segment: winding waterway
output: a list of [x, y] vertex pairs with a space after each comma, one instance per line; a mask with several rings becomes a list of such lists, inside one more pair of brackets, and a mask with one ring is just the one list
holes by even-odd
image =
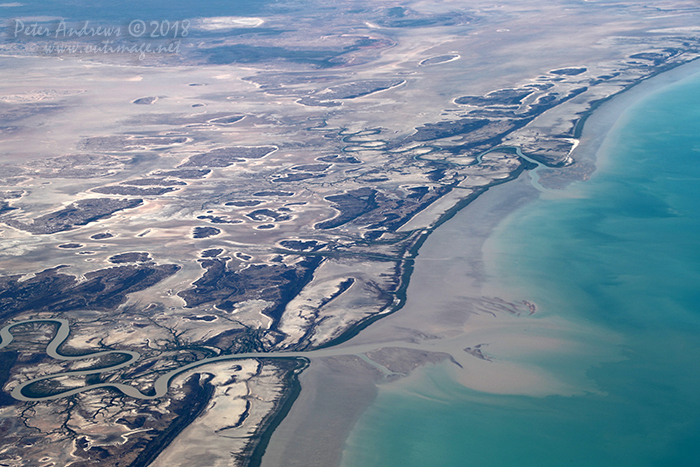
[[[248, 353], [211, 357], [179, 367], [158, 377], [149, 395], [125, 383], [100, 383], [40, 397], [24, 394], [25, 387], [47, 379], [102, 373], [133, 365], [141, 356], [136, 352], [116, 350], [82, 355], [62, 355], [58, 350], [70, 333], [68, 320], [42, 319], [13, 323], [0, 329], [0, 350], [13, 342], [12, 328], [24, 324], [53, 322], [59, 325], [45, 352], [52, 358], [69, 362], [124, 354], [128, 360], [104, 367], [62, 372], [33, 379], [14, 387], [12, 397], [24, 401], [52, 400], [99, 388], [114, 388], [131, 397], [148, 400], [165, 396], [171, 379], [191, 369], [218, 361], [238, 359], [309, 358], [355, 354], [372, 364], [363, 354], [379, 348], [391, 346], [450, 353], [457, 362], [433, 367], [396, 385], [386, 384], [350, 438], [343, 462], [345, 466], [465, 465], [465, 458], [475, 465], [560, 466], [622, 466], [693, 465], [700, 450], [700, 377], [694, 370], [700, 357], [698, 304], [700, 276], [700, 209], [696, 200], [700, 195], [700, 142], [696, 129], [700, 121], [700, 78], [695, 76], [655, 94], [629, 110], [611, 132], [599, 154], [602, 163], [591, 181], [573, 186], [560, 198], [545, 197], [511, 214], [485, 246], [484, 264], [475, 264], [468, 254], [471, 233], [480, 236], [470, 217], [458, 217], [435, 232], [416, 261], [423, 264], [411, 281], [423, 282], [424, 297], [414, 293], [400, 317], [404, 324], [414, 315], [429, 323], [423, 336], [372, 339], [372, 329], [340, 347], [303, 352]], [[458, 278], [467, 278], [472, 286], [482, 274], [482, 291], [509, 290], [507, 299], [538, 303], [538, 313], [532, 317], [513, 308], [503, 316], [487, 315], [493, 307], [509, 303], [496, 296], [475, 298], [460, 296]], [[488, 311], [468, 316], [466, 329], [455, 321], [460, 309], [470, 307]], [[523, 190], [526, 184], [546, 192], [539, 183], [537, 167], [526, 182], [512, 182]], [[428, 310], [450, 311], [425, 317]], [[458, 268], [475, 268], [460, 277]], [[475, 358], [475, 349], [483, 349], [483, 359]], [[454, 290], [436, 298], [435, 292]], [[386, 376], [394, 374], [379, 366]]]

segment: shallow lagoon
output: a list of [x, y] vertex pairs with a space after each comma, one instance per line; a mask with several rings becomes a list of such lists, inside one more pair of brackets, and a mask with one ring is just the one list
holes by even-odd
[[[700, 202], [700, 76], [696, 75], [651, 94], [627, 110], [608, 135], [598, 154], [598, 169], [590, 181], [574, 184], [564, 193], [548, 193], [505, 218], [484, 247], [488, 282], [538, 304], [537, 320], [561, 319], [578, 325], [580, 352], [538, 352], [529, 357], [532, 364], [581, 387], [576, 395], [551, 395], [540, 397], [495, 394], [468, 389], [453, 380], [449, 365], [429, 368], [396, 384], [384, 385], [374, 405], [364, 414], [348, 441], [342, 466], [563, 466], [615, 466], [696, 465], [700, 448], [700, 310]], [[450, 222], [470, 222], [464, 215]], [[591, 340], [584, 339], [585, 329], [590, 329]], [[574, 371], [584, 362], [585, 373]], [[444, 245], [455, 252], [459, 245]]]

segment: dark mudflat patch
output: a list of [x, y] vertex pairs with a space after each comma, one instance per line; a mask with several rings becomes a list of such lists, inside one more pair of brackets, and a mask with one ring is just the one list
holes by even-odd
[[443, 55], [432, 57], [422, 60], [418, 65], [424, 66], [435, 65], [447, 62], [452, 61], [460, 57], [458, 54], [447, 54]]
[[362, 188], [339, 195], [328, 196], [324, 199], [333, 203], [333, 208], [341, 212], [336, 217], [316, 224], [315, 229], [328, 229], [337, 227], [344, 224], [377, 207], [375, 200], [377, 191], [370, 188]]
[[210, 249], [202, 251], [201, 256], [201, 257], [206, 258], [215, 257], [223, 253], [223, 249], [219, 248], [214, 248], [216, 249]]
[[199, 321], [212, 322], [218, 319], [219, 318], [215, 315], [207, 315], [203, 316], [188, 316], [183, 318], [190, 321]]
[[139, 98], [131, 102], [134, 104], [143, 105], [150, 105], [155, 104], [155, 103], [158, 99], [158, 97], [152, 96], [148, 97], [145, 97]]
[[[215, 387], [199, 374], [195, 374], [188, 378], [183, 386], [183, 397], [170, 403], [169, 409], [176, 417], [173, 422], [167, 424], [163, 430], [152, 430], [157, 435], [149, 440], [136, 459], [130, 463], [128, 467], [148, 467], [163, 450], [167, 446], [206, 409], [215, 391]], [[85, 458], [90, 459], [91, 454], [83, 451]], [[93, 446], [88, 452], [92, 453], [96, 448]], [[76, 449], [77, 454], [81, 452]]]
[[8, 190], [4, 191], [0, 191], [0, 199], [16, 199], [20, 198], [24, 195], [24, 191], [20, 190]]
[[291, 219], [290, 215], [280, 213], [277, 211], [269, 209], [258, 209], [246, 214], [246, 216], [252, 220], [259, 221], [264, 221], [268, 218], [274, 219], [276, 221], [286, 221]]
[[433, 124], [429, 123], [417, 128], [415, 133], [407, 138], [407, 142], [414, 141], [427, 141], [456, 136], [477, 130], [487, 125], [490, 121], [487, 119], [464, 118], [459, 120], [442, 122]]
[[98, 187], [90, 190], [94, 192], [103, 194], [126, 195], [149, 196], [157, 196], [178, 190], [176, 188], [168, 187], [152, 187], [144, 188], [128, 186], [105, 186], [103, 187]]
[[211, 169], [182, 169], [178, 170], [160, 171], [152, 174], [156, 176], [174, 177], [182, 179], [200, 179], [206, 176], [211, 173]]
[[83, 308], [89, 308], [97, 310], [110, 310], [124, 302], [128, 294], [143, 290], [176, 273], [181, 268], [174, 264], [155, 265], [151, 264], [138, 264], [112, 267], [88, 272], [83, 275], [84, 279], [79, 281], [77, 277], [59, 272], [66, 267], [60, 266], [37, 273], [31, 278], [24, 280], [22, 275], [0, 276], [0, 320], [5, 320], [25, 311], [41, 312], [46, 311], [57, 313]]
[[209, 120], [209, 123], [220, 125], [229, 125], [237, 122], [241, 120], [246, 116], [242, 115], [233, 115], [231, 116], [226, 116], [213, 119]]
[[241, 201], [230, 201], [225, 203], [226, 206], [245, 207], [251, 207], [256, 206], [263, 203], [263, 201], [257, 200], [245, 200]]
[[140, 262], [146, 262], [151, 260], [149, 253], [145, 252], [127, 252], [112, 256], [107, 260], [115, 264], [119, 263]]
[[81, 248], [85, 245], [78, 243], [68, 243], [64, 244], [58, 245], [58, 248], [67, 249], [76, 249]]
[[278, 196], [287, 197], [292, 196], [295, 194], [292, 192], [273, 190], [267, 190], [265, 191], [261, 191], [254, 193], [253, 192], [253, 196], [265, 197], [270, 196]]
[[[270, 264], [251, 264], [242, 269], [231, 269], [224, 259], [213, 258], [198, 260], [205, 271], [202, 277], [193, 283], [193, 287], [177, 294], [186, 301], [188, 307], [193, 307], [212, 302], [219, 310], [232, 311], [237, 303], [252, 299], [258, 299], [274, 302], [274, 307], [267, 309], [265, 314], [278, 321], [287, 303], [311, 280], [313, 272], [320, 262], [322, 258], [307, 258], [292, 265], [282, 263]], [[232, 342], [227, 338], [225, 346], [214, 337], [212, 342], [204, 345], [214, 345], [223, 350], [264, 350], [264, 344], [257, 339], [263, 338], [241, 330], [240, 337], [235, 339], [239, 342]]]
[[104, 232], [106, 233], [100, 233], [90, 236], [90, 239], [95, 240], [100, 240], [114, 237], [114, 235], [108, 232]]
[[119, 136], [96, 136], [83, 139], [79, 145], [79, 149], [99, 151], [126, 151], [147, 149], [156, 146], [169, 146], [186, 143], [189, 139], [185, 137], [167, 136], [141, 136], [121, 135]]
[[35, 234], [50, 234], [70, 230], [80, 225], [84, 225], [102, 218], [107, 217], [116, 212], [137, 207], [143, 203], [143, 199], [129, 199], [93, 198], [76, 201], [63, 209], [42, 216], [36, 219], [30, 224], [11, 219], [5, 221], [6, 225]]
[[214, 167], [227, 167], [237, 162], [243, 162], [249, 159], [258, 159], [264, 157], [278, 149], [272, 146], [233, 146], [229, 147], [224, 147], [215, 149], [208, 152], [191, 156], [187, 161], [178, 167], [199, 167], [203, 166]]
[[426, 186], [420, 186], [418, 187], [414, 187], [408, 188], [408, 191], [411, 192], [406, 198], [419, 200], [421, 199], [428, 193], [430, 188]]
[[463, 96], [455, 99], [455, 104], [466, 105], [480, 106], [499, 105], [503, 106], [512, 105], [520, 105], [523, 99], [535, 91], [531, 88], [527, 88], [523, 89], [506, 89], [498, 90], [482, 96]]
[[326, 175], [302, 172], [300, 173], [289, 173], [279, 177], [272, 179], [272, 182], [281, 183], [285, 183], [305, 180], [307, 179], [324, 177]]
[[587, 68], [583, 67], [577, 68], [572, 68], [574, 67], [570, 68], [564, 68], [552, 70], [549, 73], [557, 75], [563, 75], [572, 76], [581, 74], [587, 71]]
[[11, 211], [18, 209], [9, 205], [10, 204], [4, 201], [0, 201], [0, 215], [5, 213]]
[[197, 219], [204, 220], [208, 220], [212, 223], [219, 224], [239, 224], [244, 221], [237, 219], [230, 219], [226, 217], [217, 216], [209, 215], [202, 215], [197, 217]]
[[179, 180], [169, 180], [161, 178], [143, 178], [141, 179], [128, 180], [120, 182], [121, 185], [144, 186], [184, 186], [188, 184]]
[[206, 238], [210, 237], [215, 236], [221, 233], [220, 229], [212, 227], [195, 227], [193, 230], [193, 238], [197, 239]]
[[291, 250], [306, 251], [316, 251], [326, 246], [326, 243], [322, 243], [315, 240], [284, 240], [279, 243], [283, 247]]
[[307, 164], [303, 165], [300, 165], [292, 167], [292, 170], [300, 171], [315, 172], [320, 172], [324, 171], [329, 168], [332, 164]]
[[326, 107], [341, 105], [334, 100], [344, 100], [353, 99], [371, 94], [377, 92], [387, 90], [405, 83], [402, 78], [397, 80], [360, 80], [329, 87], [308, 96], [301, 98], [296, 102], [308, 106], [319, 106]]

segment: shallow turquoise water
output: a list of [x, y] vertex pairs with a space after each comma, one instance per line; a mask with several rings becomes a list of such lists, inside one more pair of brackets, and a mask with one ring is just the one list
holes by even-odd
[[[700, 201], [700, 76], [695, 76], [651, 94], [627, 111], [610, 133], [600, 153], [604, 163], [589, 181], [571, 187], [577, 197], [539, 200], [512, 214], [499, 228], [490, 243], [495, 252], [491, 271], [499, 283], [511, 285], [539, 304], [544, 315], [555, 315], [616, 333], [622, 340], [608, 344], [617, 357], [588, 368], [587, 376], [601, 392], [579, 396], [532, 397], [492, 395], [469, 390], [452, 381], [442, 367], [433, 367], [408, 391], [384, 390], [350, 436], [344, 458], [344, 467], [439, 466], [700, 466]], [[566, 363], [553, 358], [550, 371], [565, 371]]]

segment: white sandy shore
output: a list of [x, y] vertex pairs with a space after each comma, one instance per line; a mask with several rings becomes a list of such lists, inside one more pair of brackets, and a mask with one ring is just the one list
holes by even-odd
[[[482, 251], [485, 242], [505, 217], [539, 195], [525, 174], [517, 180], [494, 188], [476, 200], [433, 234], [421, 250], [408, 291], [407, 305], [395, 314], [376, 323], [351, 340], [339, 346], [352, 355], [363, 349], [404, 340], [408, 346], [440, 351], [449, 350], [466, 370], [455, 370], [456, 376], [464, 385], [488, 392], [540, 395], [556, 393], [574, 393], [595, 388], [577, 388], [518, 361], [502, 362], [497, 366], [463, 352], [465, 342], [473, 346], [485, 342], [498, 343], [483, 348], [485, 353], [508, 355], [514, 352], [550, 352], [572, 344], [575, 331], [556, 319], [544, 322], [523, 312], [518, 316], [504, 308], [498, 313], [498, 301], [480, 300], [486, 281]], [[339, 464], [346, 439], [359, 417], [371, 404], [383, 379], [376, 369], [354, 357], [333, 357], [332, 361], [313, 357], [311, 365], [301, 376], [302, 391], [292, 410], [273, 435], [262, 463], [263, 467], [285, 466], [330, 466]], [[577, 160], [595, 160], [604, 153], [600, 149], [609, 131], [629, 107], [654, 91], [674, 83], [700, 71], [700, 60], [676, 68], [645, 81], [605, 103], [588, 119], [579, 145], [573, 155]], [[535, 321], [542, 331], [535, 340], [516, 330], [527, 319]], [[451, 236], [460, 236], [460, 250], [444, 250]], [[453, 290], [452, 294], [441, 295], [447, 290]], [[606, 358], [599, 354], [590, 358]], [[470, 377], [476, 372], [480, 378]]]

